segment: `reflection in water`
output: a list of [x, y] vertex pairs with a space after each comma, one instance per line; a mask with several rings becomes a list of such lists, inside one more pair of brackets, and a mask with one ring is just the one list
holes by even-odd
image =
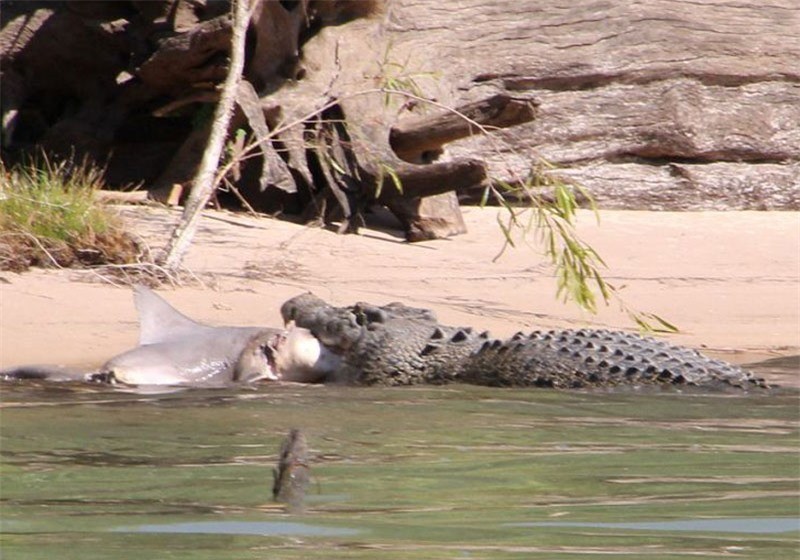
[[775, 518], [741, 518], [719, 519], [695, 519], [671, 521], [651, 522], [612, 523], [594, 522], [569, 522], [551, 521], [507, 524], [508, 526], [521, 527], [574, 527], [666, 531], [711, 532], [728, 532], [746, 534], [764, 534], [800, 531], [800, 518], [782, 517]]
[[235, 521], [229, 522], [220, 521], [212, 522], [157, 524], [112, 528], [111, 532], [138, 533], [185, 534], [241, 535], [280, 536], [302, 536], [315, 537], [352, 536], [363, 532], [355, 529], [322, 526], [293, 522], [249, 522]]

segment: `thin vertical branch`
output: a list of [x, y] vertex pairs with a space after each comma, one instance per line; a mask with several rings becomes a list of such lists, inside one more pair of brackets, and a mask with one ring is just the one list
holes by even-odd
[[246, 33], [250, 17], [249, 0], [232, 0], [233, 25], [231, 45], [230, 66], [214, 116], [210, 136], [180, 220], [173, 231], [165, 248], [163, 262], [166, 269], [175, 270], [179, 267], [189, 247], [196, 232], [202, 212], [216, 189], [216, 172], [223, 149], [233, 110], [237, 92], [244, 66], [244, 50]]

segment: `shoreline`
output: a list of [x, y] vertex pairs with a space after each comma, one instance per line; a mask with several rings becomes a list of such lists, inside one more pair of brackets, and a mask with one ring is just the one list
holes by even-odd
[[[156, 290], [175, 307], [193, 319], [215, 325], [280, 326], [279, 307], [286, 299], [309, 290], [337, 306], [363, 301], [380, 304], [396, 301], [433, 309], [443, 323], [473, 327], [505, 337], [519, 330], [583, 327], [637, 330], [625, 313], [612, 304], [593, 316], [555, 300], [555, 279], [535, 245], [522, 241], [495, 260], [504, 240], [496, 221], [497, 209], [467, 208], [464, 212], [469, 233], [449, 239], [407, 244], [398, 231], [366, 229], [359, 235], [341, 235], [288, 222], [217, 211], [207, 211], [184, 265], [204, 283]], [[800, 212], [702, 212], [694, 213], [601, 211], [599, 226], [590, 212], [580, 212], [577, 231], [607, 262], [606, 280], [619, 288], [629, 308], [657, 314], [680, 327], [680, 333], [663, 336], [672, 343], [693, 347], [713, 356], [738, 364], [800, 354]], [[26, 364], [56, 364], [91, 367], [137, 344], [138, 325], [130, 288], [111, 285], [94, 271], [33, 269], [21, 274], [0, 272], [0, 368]], [[179, 212], [161, 207], [121, 207], [122, 215], [152, 248], [162, 247]]]

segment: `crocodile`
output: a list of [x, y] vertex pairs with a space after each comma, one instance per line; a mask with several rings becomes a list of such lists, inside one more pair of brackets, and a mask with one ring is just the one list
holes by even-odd
[[598, 329], [537, 330], [529, 333], [520, 332], [505, 340], [492, 337], [487, 331], [479, 332], [470, 327], [454, 327], [440, 324], [432, 310], [395, 303], [380, 306], [362, 302], [350, 306], [334, 307], [312, 293], [304, 293], [288, 300], [281, 307], [282, 318], [308, 330], [326, 347], [340, 356], [339, 365], [329, 373], [327, 380], [358, 385], [399, 385], [458, 382], [490, 386], [574, 388], [656, 385], [713, 388], [730, 387], [743, 390], [768, 387], [765, 381], [739, 366], [705, 356], [696, 350], [625, 331]]

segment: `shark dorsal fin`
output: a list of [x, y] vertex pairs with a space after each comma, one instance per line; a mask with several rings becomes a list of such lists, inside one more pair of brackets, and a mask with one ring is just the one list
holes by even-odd
[[189, 318], [178, 311], [157, 294], [145, 286], [137, 285], [134, 289], [134, 299], [140, 322], [140, 334], [139, 341], [141, 345], [157, 343], [206, 330], [208, 327]]

